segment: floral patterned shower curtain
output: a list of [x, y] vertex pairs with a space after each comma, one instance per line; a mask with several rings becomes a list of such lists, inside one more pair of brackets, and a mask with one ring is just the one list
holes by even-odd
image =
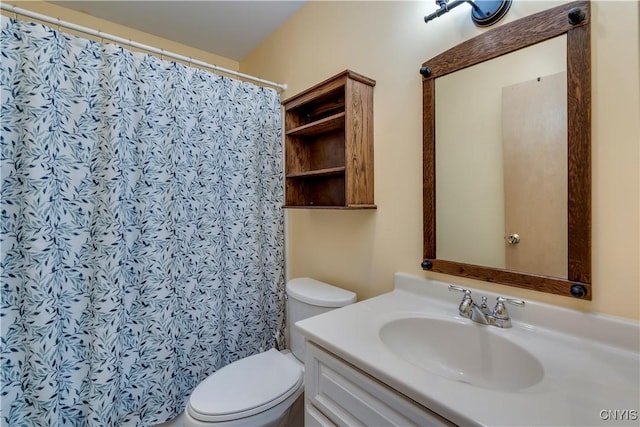
[[283, 255], [281, 111], [277, 92], [143, 54], [61, 33], [41, 25], [2, 18], [0, 80], [2, 100], [1, 131], [1, 374], [2, 426], [91, 426], [150, 425], [167, 420], [183, 410], [190, 392], [204, 377], [233, 360], [273, 347], [280, 336], [283, 298]]

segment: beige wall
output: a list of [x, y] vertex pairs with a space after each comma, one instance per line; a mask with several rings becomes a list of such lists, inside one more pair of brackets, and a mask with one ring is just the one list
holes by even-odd
[[[393, 272], [400, 271], [483, 288], [532, 300], [538, 300], [589, 311], [608, 313], [635, 319], [639, 318], [640, 289], [640, 165], [639, 17], [638, 2], [592, 2], [593, 111], [593, 301], [589, 302], [425, 272], [420, 269], [422, 249], [422, 209], [421, 84], [418, 69], [423, 61], [481, 32], [470, 23], [468, 6], [463, 5], [426, 25], [421, 18], [435, 9], [433, 2], [346, 2], [310, 1], [241, 63], [241, 71], [289, 84], [283, 99], [347, 68], [376, 79], [374, 115], [375, 137], [375, 198], [379, 209], [372, 211], [291, 210], [287, 212], [288, 268], [290, 277], [308, 276], [327, 281], [357, 292], [361, 300], [392, 290]], [[514, 2], [505, 23], [564, 2]]]
[[[7, 3], [28, 10], [75, 24], [127, 39], [153, 47], [180, 54], [188, 57], [235, 71], [239, 71], [239, 62], [234, 60], [200, 50], [169, 40], [139, 31], [76, 11], [45, 2], [39, 1], [3, 1]], [[81, 34], [69, 29], [61, 28], [61, 30], [69, 33], [78, 34], [88, 39], [98, 40], [98, 38], [85, 34]], [[3, 10], [1, 14], [13, 17], [13, 13]], [[36, 21], [27, 17], [26, 20]]]

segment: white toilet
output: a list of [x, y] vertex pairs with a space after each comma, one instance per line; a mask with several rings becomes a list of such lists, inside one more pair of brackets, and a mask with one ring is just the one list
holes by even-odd
[[273, 426], [302, 425], [303, 416], [304, 338], [292, 327], [297, 321], [329, 311], [355, 302], [357, 296], [352, 292], [309, 278], [297, 278], [289, 281], [286, 286], [287, 302], [287, 328], [289, 332], [291, 352], [285, 350], [280, 352], [274, 349], [236, 361], [220, 369], [208, 377], [197, 386], [191, 395], [184, 413], [184, 426], [232, 426], [236, 427], [251, 426], [268, 427]]

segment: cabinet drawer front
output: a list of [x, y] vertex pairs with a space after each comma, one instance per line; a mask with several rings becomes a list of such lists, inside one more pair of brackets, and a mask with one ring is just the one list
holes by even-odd
[[316, 408], [308, 402], [305, 406], [305, 427], [335, 427], [336, 425], [327, 418]]
[[329, 420], [337, 425], [356, 426], [443, 426], [451, 424], [436, 414], [410, 400], [387, 386], [363, 373], [311, 343], [307, 343], [305, 367], [305, 392], [307, 405], [313, 405]]

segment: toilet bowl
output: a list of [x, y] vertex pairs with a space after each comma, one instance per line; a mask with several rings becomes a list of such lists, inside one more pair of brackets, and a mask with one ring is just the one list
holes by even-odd
[[297, 278], [289, 281], [286, 286], [287, 300], [287, 324], [291, 345], [291, 353], [287, 350], [279, 351], [272, 349], [234, 362], [216, 371], [199, 384], [192, 393], [184, 413], [184, 427], [215, 427], [253, 427], [294, 426], [303, 424], [304, 338], [294, 330], [293, 325], [297, 321], [353, 303], [357, 296], [352, 292], [309, 278]]
[[290, 354], [286, 354], [272, 349], [265, 352], [245, 358], [225, 366], [208, 377], [196, 387], [189, 400], [185, 413], [185, 426], [270, 426], [285, 425], [279, 421], [286, 421], [287, 411], [303, 393], [303, 365]]

